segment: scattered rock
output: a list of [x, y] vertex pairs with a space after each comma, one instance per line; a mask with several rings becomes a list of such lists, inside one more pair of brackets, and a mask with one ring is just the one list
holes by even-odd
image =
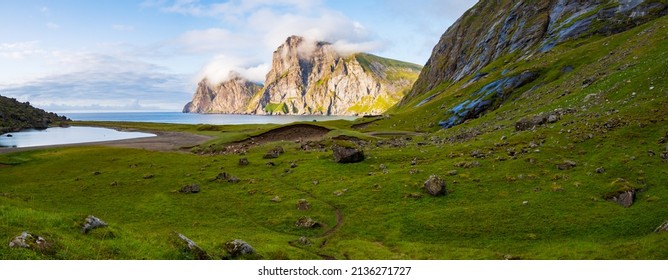
[[305, 199], [301, 199], [297, 202], [296, 206], [298, 210], [303, 210], [301, 211], [309, 210], [311, 208], [311, 204]]
[[148, 175], [144, 175], [143, 178], [144, 179], [149, 179], [154, 178], [154, 175], [152, 174], [146, 174]]
[[217, 181], [218, 180], [222, 180], [225, 181], [229, 179], [230, 175], [224, 172], [220, 173], [216, 176]]
[[235, 176], [231, 176], [227, 181], [230, 183], [239, 183], [240, 181], [240, 179]]
[[365, 157], [363, 151], [359, 150], [355, 148], [345, 147], [336, 145], [332, 147], [335, 162], [340, 163], [354, 163], [363, 161]]
[[626, 208], [630, 207], [634, 203], [637, 190], [627, 181], [621, 178], [617, 178], [616, 180], [611, 183], [611, 187], [615, 190], [611, 192], [604, 195], [604, 199], [614, 202]]
[[630, 190], [618, 194], [618, 195], [613, 197], [611, 200], [626, 208], [630, 207], [634, 202], [635, 198], [635, 190]]
[[196, 193], [200, 192], [200, 187], [196, 184], [189, 184], [191, 185], [186, 185], [181, 188], [180, 191], [182, 193]]
[[241, 166], [245, 166], [249, 165], [249, 163], [248, 159], [244, 157], [245, 158], [240, 158], [238, 162], [238, 165]]
[[524, 205], [528, 205], [529, 203], [529, 201], [523, 201], [522, 204]]
[[654, 151], [652, 150], [648, 150], [648, 156], [655, 156], [656, 155]]
[[484, 158], [485, 156], [486, 155], [479, 150], [475, 150], [471, 152], [471, 157], [478, 158]]
[[412, 166], [417, 164], [417, 158], [413, 158], [410, 164], [411, 166], [412, 164]]
[[307, 237], [303, 236], [301, 236], [298, 241], [299, 243], [300, 244], [306, 246], [311, 245], [312, 242]]
[[658, 227], [656, 228], [654, 232], [659, 233], [664, 232], [668, 232], [668, 220], [666, 221]]
[[510, 255], [511, 254], [507, 254], [503, 256], [504, 260], [520, 260], [522, 259], [518, 256]]
[[174, 232], [175, 238], [173, 238], [173, 242], [176, 246], [180, 248], [182, 252], [189, 258], [197, 260], [209, 260], [212, 258], [208, 254], [193, 241], [182, 234]]
[[118, 181], [114, 181], [110, 183], [110, 186], [114, 187], [119, 185]]
[[281, 202], [282, 200], [279, 196], [276, 196], [270, 200], [273, 202]]
[[381, 170], [386, 170], [387, 168], [385, 164], [380, 164], [379, 167]]
[[576, 162], [569, 160], [565, 160], [564, 163], [556, 165], [557, 169], [562, 170], [568, 170], [576, 166]]
[[268, 162], [264, 165], [271, 166], [275, 166], [275, 163], [270, 161]]
[[458, 171], [456, 170], [450, 170], [449, 172], [448, 170], [448, 175], [450, 176], [454, 176], [458, 174]]
[[431, 175], [428, 179], [424, 184], [424, 188], [426, 192], [433, 196], [442, 196], [446, 194], [445, 181], [436, 175]]
[[321, 226], [319, 222], [316, 221], [309, 217], [303, 216], [296, 221], [295, 226], [301, 228], [314, 228], [319, 227]]
[[263, 157], [265, 159], [270, 159], [277, 158], [282, 154], [284, 153], [284, 150], [282, 146], [277, 146], [267, 152]]
[[105, 227], [109, 226], [105, 222], [94, 216], [90, 215], [86, 217], [83, 225], [82, 230], [83, 233], [87, 233], [96, 228]]
[[253, 247], [246, 242], [240, 239], [236, 239], [232, 241], [230, 241], [225, 243], [224, 247], [228, 254], [232, 257], [237, 257], [247, 255], [251, 255], [256, 253]]
[[596, 169], [596, 173], [601, 174], [605, 172], [605, 171], [604, 167], [599, 167], [597, 168]]
[[665, 160], [668, 160], [668, 152], [662, 152], [661, 154], [661, 158]]
[[507, 140], [507, 136], [503, 135], [505, 136], [502, 136], [500, 140], [503, 141]]
[[102, 172], [97, 171], [96, 171], [91, 174], [95, 176], [102, 174], [100, 173]]
[[290, 167], [291, 168], [296, 168], [297, 166], [298, 165], [294, 162], [291, 162]]
[[51, 248], [53, 244], [47, 241], [41, 236], [33, 235], [28, 232], [22, 232], [21, 234], [15, 237], [10, 241], [9, 246], [11, 248], [23, 248], [35, 250], [43, 252]]
[[410, 171], [409, 169], [409, 174], [412, 175], [419, 173], [419, 170], [415, 169], [411, 169]]

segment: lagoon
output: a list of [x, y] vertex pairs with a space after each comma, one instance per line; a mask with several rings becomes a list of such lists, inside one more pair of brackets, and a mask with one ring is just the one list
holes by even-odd
[[0, 136], [0, 147], [14, 147], [18, 148], [68, 144], [84, 143], [119, 140], [149, 137], [154, 137], [156, 134], [137, 132], [132, 132], [118, 131], [113, 129], [94, 127], [89, 127], [74, 126], [70, 127], [54, 127], [43, 130], [29, 129], [18, 132], [7, 133]]

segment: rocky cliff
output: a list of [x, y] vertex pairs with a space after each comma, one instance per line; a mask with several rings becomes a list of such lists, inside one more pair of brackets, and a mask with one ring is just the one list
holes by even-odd
[[249, 101], [252, 96], [262, 89], [262, 85], [251, 82], [241, 77], [235, 73], [231, 73], [231, 79], [213, 86], [205, 79], [199, 82], [198, 86], [192, 101], [186, 104], [183, 110], [184, 113], [213, 113], [236, 114], [245, 113]]
[[192, 102], [185, 107], [183, 112], [269, 114], [318, 115], [339, 115], [380, 114], [398, 102], [410, 88], [421, 70], [419, 65], [388, 59], [368, 54], [361, 53], [342, 55], [330, 43], [310, 41], [298, 36], [291, 36], [273, 53], [272, 66], [262, 89], [258, 90], [243, 80], [229, 81], [214, 87], [207, 86], [205, 81], [201, 82]]
[[30, 128], [45, 129], [54, 124], [61, 125], [65, 125], [68, 120], [67, 118], [33, 107], [27, 102], [20, 102], [15, 99], [0, 96], [0, 134], [17, 131], [24, 129]]
[[502, 59], [503, 64], [530, 58], [533, 54], [549, 52], [557, 45], [568, 40], [597, 35], [608, 35], [621, 32], [660, 16], [667, 15], [668, 6], [665, 1], [637, 0], [599, 0], [593, 1], [571, 0], [518, 1], [498, 0], [481, 0], [461, 17], [443, 34], [409, 94], [402, 100], [401, 105], [405, 105], [419, 96], [435, 89], [445, 83], [438, 91], [470, 75], [476, 74], [485, 75], [477, 72], [494, 61]]

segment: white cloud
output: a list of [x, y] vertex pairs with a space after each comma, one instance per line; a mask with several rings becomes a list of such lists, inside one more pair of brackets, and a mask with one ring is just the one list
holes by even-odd
[[39, 41], [24, 41], [26, 42], [6, 43], [0, 43], [0, 58], [6, 58], [15, 60], [19, 60], [31, 56], [43, 54], [45, 51], [39, 48]]
[[270, 66], [269, 64], [256, 61], [245, 60], [241, 58], [231, 57], [223, 55], [218, 55], [203, 67], [197, 77], [198, 81], [205, 77], [211, 84], [215, 84], [231, 79], [230, 72], [235, 72], [247, 79], [259, 83], [264, 83], [265, 75], [269, 72]]
[[128, 25], [119, 24], [115, 24], [111, 26], [112, 29], [118, 31], [134, 31], [134, 26]]

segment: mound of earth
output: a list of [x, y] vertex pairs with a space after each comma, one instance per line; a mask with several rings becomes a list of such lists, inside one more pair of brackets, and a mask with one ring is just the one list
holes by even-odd
[[317, 141], [322, 139], [331, 129], [315, 125], [307, 124], [294, 124], [273, 129], [260, 134], [238, 142], [232, 143], [226, 147], [226, 152], [236, 152], [244, 150], [250, 147], [273, 142], [286, 141], [297, 141], [301, 142], [308, 141]]

